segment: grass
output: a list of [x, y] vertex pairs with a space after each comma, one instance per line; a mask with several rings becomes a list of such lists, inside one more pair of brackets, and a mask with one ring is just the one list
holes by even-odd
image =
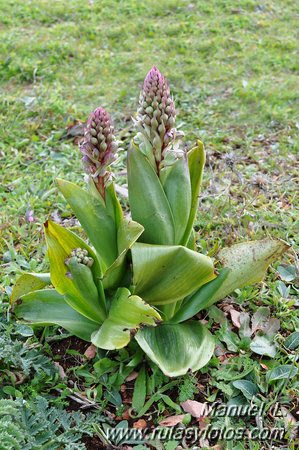
[[[101, 104], [111, 112], [118, 130], [123, 130], [124, 150], [116, 167], [117, 183], [124, 184], [123, 170], [126, 149], [133, 131], [130, 117], [135, 114], [139, 88], [145, 75], [152, 65], [157, 65], [170, 81], [178, 112], [178, 125], [186, 134], [185, 142], [189, 147], [198, 137], [204, 142], [207, 150], [207, 162], [198, 217], [197, 240], [200, 251], [209, 252], [219, 244], [270, 235], [285, 239], [293, 248], [283, 262], [294, 266], [298, 223], [296, 208], [298, 170], [296, 166], [298, 122], [296, 115], [296, 89], [298, 82], [296, 63], [297, 44], [296, 37], [295, 4], [291, 1], [266, 0], [261, 3], [252, 0], [226, 1], [145, 0], [59, 1], [0, 0], [0, 119], [3, 124], [0, 131], [0, 245], [2, 309], [5, 318], [8, 296], [20, 270], [41, 271], [48, 268], [41, 225], [50, 213], [68, 220], [72, 215], [53, 183], [55, 176], [82, 182], [83, 178], [79, 152], [68, 130], [79, 121], [84, 122], [92, 109]], [[296, 286], [281, 279], [275, 265], [262, 289], [252, 288], [238, 292], [234, 302], [252, 315], [260, 305], [268, 305], [273, 316], [281, 320], [280, 338], [299, 328], [295, 310]], [[276, 385], [268, 394], [273, 401], [276, 395], [282, 395], [289, 411], [294, 407], [294, 393], [298, 386], [293, 378], [279, 390]], [[206, 395], [225, 395], [223, 381], [216, 373], [212, 386], [205, 385]], [[282, 345], [277, 361], [285, 365], [291, 362]], [[245, 348], [244, 365], [249, 357]], [[264, 381], [265, 373], [257, 373]]]

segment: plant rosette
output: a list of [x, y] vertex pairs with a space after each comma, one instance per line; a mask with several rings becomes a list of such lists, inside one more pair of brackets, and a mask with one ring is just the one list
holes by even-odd
[[83, 162], [88, 178], [86, 190], [65, 180], [56, 180], [58, 188], [74, 212], [86, 234], [86, 241], [68, 229], [49, 220], [44, 225], [50, 268], [50, 274], [23, 274], [17, 281], [11, 294], [11, 306], [17, 319], [27, 323], [43, 326], [55, 324], [102, 349], [110, 350], [123, 348], [134, 338], [149, 358], [168, 376], [172, 377], [185, 374], [189, 370], [196, 371], [208, 363], [214, 351], [214, 339], [207, 327], [194, 318], [198, 312], [212, 305], [237, 289], [262, 280], [270, 264], [278, 259], [290, 247], [281, 240], [266, 239], [240, 243], [221, 249], [217, 255], [217, 269], [211, 258], [196, 251], [193, 226], [198, 206], [200, 188], [205, 159], [204, 147], [200, 141], [189, 151], [183, 150], [179, 134], [174, 127], [176, 114], [168, 82], [155, 66], [146, 77], [140, 97], [140, 104], [135, 122], [137, 133], [128, 151], [127, 164], [129, 200], [132, 219], [125, 217], [116, 194], [110, 166], [116, 158], [118, 146], [110, 116], [103, 108], [98, 108], [90, 115], [81, 149]]

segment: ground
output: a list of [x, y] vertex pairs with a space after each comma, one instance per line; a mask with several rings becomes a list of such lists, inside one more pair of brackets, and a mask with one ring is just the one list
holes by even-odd
[[[144, 427], [140, 419], [153, 426], [166, 417], [184, 413], [181, 403], [192, 399], [201, 402], [219, 399], [225, 402], [237, 392], [244, 399], [249, 395], [234, 382], [245, 377], [257, 388], [259, 400], [266, 399], [270, 406], [279, 400], [288, 414], [283, 419], [266, 412], [264, 427], [291, 426], [296, 416], [296, 399], [298, 384], [293, 368], [298, 367], [295, 350], [285, 339], [299, 329], [296, 298], [296, 231], [298, 224], [296, 209], [298, 172], [296, 138], [299, 126], [296, 121], [297, 53], [295, 5], [293, 1], [214, 0], [208, 1], [162, 0], [98, 0], [40, 1], [0, 0], [0, 78], [1, 82], [0, 197], [1, 337], [5, 355], [0, 358], [0, 397], [14, 404], [24, 398], [29, 405], [38, 394], [57, 409], [90, 411], [88, 417], [80, 416], [78, 428], [63, 443], [75, 442], [74, 435], [86, 426], [86, 433], [77, 441], [89, 448], [96, 448], [100, 441], [98, 427], [102, 420], [113, 426], [120, 418]], [[205, 143], [207, 158], [196, 228], [198, 251], [213, 254], [220, 245], [265, 236], [275, 236], [288, 242], [293, 248], [270, 271], [265, 282], [238, 292], [201, 317], [216, 333], [219, 340], [219, 351], [208, 367], [193, 376], [188, 375], [179, 379], [167, 390], [168, 380], [147, 364], [148, 394], [158, 393], [151, 406], [135, 419], [129, 417], [128, 410], [134, 388], [134, 380], [128, 382], [117, 376], [119, 368], [126, 364], [136, 352], [133, 346], [128, 353], [102, 355], [100, 351], [91, 361], [84, 357], [85, 343], [65, 337], [55, 328], [39, 329], [33, 337], [31, 329], [8, 321], [8, 298], [17, 275], [22, 271], [44, 271], [48, 269], [42, 225], [49, 216], [70, 226], [75, 224], [72, 214], [54, 185], [55, 176], [84, 183], [77, 141], [90, 111], [101, 104], [111, 113], [123, 145], [115, 170], [117, 184], [124, 185], [126, 151], [133, 132], [132, 118], [135, 114], [139, 91], [144, 75], [155, 64], [170, 81], [177, 110], [177, 126], [185, 132], [185, 146], [190, 147], [198, 137]], [[237, 334], [241, 332], [236, 316], [240, 310], [253, 316], [261, 306], [268, 307], [272, 319], [279, 319], [279, 329], [275, 331], [276, 353], [272, 358], [255, 354]], [[226, 442], [225, 449], [295, 448], [294, 431], [289, 431], [282, 440]], [[248, 430], [257, 425], [253, 420], [226, 418], [226, 426], [236, 428], [245, 424]], [[276, 366], [288, 367], [287, 375], [277, 379], [267, 378], [267, 371]], [[92, 365], [102, 356], [108, 358], [106, 374], [98, 374]], [[52, 440], [64, 435], [61, 425], [53, 426]], [[208, 449], [218, 441], [205, 439], [199, 445]], [[198, 420], [186, 414], [185, 423], [198, 424]], [[158, 394], [166, 384], [167, 396], [162, 400]], [[52, 360], [59, 363], [60, 375], [52, 367]], [[16, 444], [2, 444], [2, 448], [18, 448]], [[170, 440], [165, 449], [175, 448]], [[20, 440], [18, 446], [25, 448], [24, 442]]]

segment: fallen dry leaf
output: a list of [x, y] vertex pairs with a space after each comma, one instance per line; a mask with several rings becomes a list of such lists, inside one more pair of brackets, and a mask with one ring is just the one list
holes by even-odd
[[126, 380], [127, 382], [132, 381], [136, 379], [138, 375], [138, 372], [134, 371], [129, 375], [127, 376]]
[[133, 423], [133, 428], [138, 429], [145, 429], [147, 426], [147, 424], [145, 420], [143, 419], [139, 419], [139, 420]]
[[21, 372], [15, 372], [14, 375], [16, 376], [17, 380], [15, 383], [16, 385], [21, 384], [23, 383], [26, 378], [26, 376]]
[[63, 368], [58, 362], [54, 362], [54, 365], [58, 368], [59, 374], [61, 378], [62, 379], [66, 378], [66, 376], [65, 372]]
[[170, 416], [166, 418], [159, 422], [160, 427], [161, 426], [166, 426], [164, 427], [170, 426], [174, 426], [178, 424], [179, 423], [181, 423], [185, 416], [183, 413], [182, 415], [178, 415]]
[[202, 418], [198, 418], [197, 421], [198, 425], [200, 430], [206, 429], [210, 422], [208, 417], [200, 417]]
[[233, 325], [239, 329], [240, 327], [240, 312], [234, 309], [230, 309], [229, 311]]
[[125, 410], [122, 415], [122, 419], [125, 420], [129, 420], [130, 418], [130, 408], [129, 408]]
[[121, 391], [123, 403], [130, 404], [132, 403], [132, 397], [128, 394], [127, 390], [127, 386], [124, 384], [122, 384], [120, 388], [120, 393]]
[[261, 363], [260, 364], [260, 365], [263, 369], [268, 370], [268, 368], [265, 364]]
[[199, 441], [200, 447], [201, 448], [210, 448], [210, 444], [208, 440], [206, 439], [201, 438]]
[[191, 400], [187, 400], [187, 401], [181, 403], [181, 406], [185, 412], [189, 413], [194, 417], [199, 418], [205, 415], [205, 409], [206, 408], [204, 403], [202, 403], [195, 401]]
[[[205, 319], [202, 319], [198, 321], [204, 325], [206, 325], [208, 322], [209, 321]], [[201, 318], [197, 316], [199, 315], [195, 316], [199, 318]]]
[[84, 354], [85, 357], [90, 360], [91, 359], [93, 359], [96, 355], [97, 351], [97, 347], [95, 345], [91, 344], [86, 350]]
[[218, 356], [224, 356], [226, 352], [225, 351], [222, 347], [218, 346], [216, 346], [215, 351], [215, 355]]
[[222, 303], [221, 307], [223, 311], [227, 313], [228, 312], [232, 309], [233, 309], [233, 305], [230, 303]]
[[290, 429], [291, 437], [295, 438], [297, 433], [297, 429], [298, 427], [297, 422], [295, 418], [288, 410], [288, 409], [282, 406], [280, 408], [283, 416], [284, 424], [286, 429]]

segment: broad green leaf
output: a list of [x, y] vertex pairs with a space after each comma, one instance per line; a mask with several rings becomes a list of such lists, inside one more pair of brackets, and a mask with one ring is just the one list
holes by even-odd
[[[92, 320], [99, 320], [100, 316], [94, 313], [99, 307], [99, 314], [106, 310], [105, 301], [100, 281], [97, 279], [100, 273], [100, 268], [96, 255], [90, 247], [80, 238], [70, 231], [53, 222], [47, 221], [44, 227], [48, 250], [48, 254], [50, 265], [51, 280], [56, 290], [62, 295], [66, 295], [66, 301], [81, 314]], [[72, 250], [79, 247], [87, 250], [90, 257], [94, 258], [94, 262], [90, 270], [93, 274], [93, 278], [97, 285], [99, 292], [99, 301], [94, 304], [91, 302], [87, 302], [86, 296], [83, 296], [73, 279], [69, 275], [69, 270], [64, 261], [70, 256]]]
[[258, 354], [261, 355], [265, 355], [274, 358], [276, 354], [277, 348], [275, 344], [275, 343], [270, 342], [265, 336], [258, 335], [257, 334], [250, 344], [250, 348], [253, 352]]
[[266, 373], [266, 381], [269, 383], [280, 380], [285, 379], [290, 379], [294, 377], [297, 373], [298, 371], [297, 367], [296, 367], [292, 365], [281, 365], [272, 369]]
[[112, 372], [117, 368], [115, 367], [119, 367], [119, 362], [117, 361], [112, 360], [106, 357], [104, 357], [97, 361], [93, 366], [98, 377], [100, 377], [105, 374], [108, 373]]
[[123, 276], [126, 269], [126, 256], [128, 251], [141, 235], [144, 229], [140, 224], [131, 220], [125, 218], [120, 222], [120, 226], [118, 228], [117, 239], [119, 256], [114, 262], [107, 270], [104, 275], [103, 281], [103, 285], [105, 289], [117, 288]]
[[154, 325], [156, 322], [161, 320], [159, 313], [153, 308], [147, 304], [139, 297], [131, 294], [129, 290], [125, 288], [119, 288], [112, 302], [108, 317], [100, 328], [92, 337], [92, 343], [97, 346], [104, 349], [110, 350], [122, 348], [129, 343], [131, 336], [131, 332], [134, 332], [141, 324]]
[[172, 166], [163, 185], [164, 190], [170, 206], [173, 215], [175, 230], [175, 244], [181, 244], [189, 219], [191, 207], [191, 185], [187, 159], [185, 155], [176, 161]]
[[161, 305], [161, 304], [157, 306], [157, 307], [162, 314], [163, 320], [164, 321], [171, 321], [170, 319], [172, 318], [180, 305], [182, 301], [181, 299], [180, 301], [176, 302], [169, 303]]
[[144, 405], [146, 397], [146, 373], [145, 366], [143, 365], [140, 370], [137, 378], [134, 385], [134, 388], [132, 400], [132, 406], [134, 410], [138, 413]]
[[211, 306], [210, 300], [224, 282], [228, 275], [230, 269], [222, 269], [217, 277], [213, 280], [209, 282], [204, 285], [194, 294], [185, 300], [178, 311], [170, 321], [172, 323], [178, 323], [190, 319], [200, 311]]
[[23, 295], [33, 291], [41, 289], [47, 285], [51, 284], [50, 273], [23, 273], [17, 280], [12, 291], [10, 302], [11, 304]]
[[101, 197], [92, 193], [91, 190], [87, 191], [82, 189], [78, 186], [70, 182], [59, 179], [57, 179], [56, 182], [60, 191], [70, 205], [88, 236], [88, 237], [95, 248], [103, 263], [103, 269], [109, 267], [117, 257], [116, 226], [112, 216], [109, 213]]
[[299, 332], [297, 331], [298, 332], [294, 332], [286, 338], [284, 345], [287, 348], [291, 350], [292, 350], [296, 349], [299, 345]]
[[175, 239], [175, 234], [173, 217], [170, 206], [165, 194], [159, 178], [145, 156], [137, 149], [132, 146], [128, 152], [128, 160], [127, 164], [128, 170], [128, 184], [129, 200], [133, 219], [144, 226], [145, 230], [142, 236], [142, 240], [147, 243], [164, 244], [173, 244]]
[[[137, 134], [135, 139], [134, 140], [132, 145], [133, 145], [139, 149], [148, 160], [151, 166], [156, 170], [156, 166], [157, 167], [152, 145], [145, 135], [142, 132]], [[137, 124], [137, 129], [139, 129], [138, 125]]]
[[123, 219], [123, 212], [119, 201], [116, 195], [114, 183], [111, 183], [107, 186], [106, 191], [106, 200], [105, 198], [106, 206], [107, 210], [113, 218], [116, 225], [116, 228], [118, 228], [120, 224]]
[[259, 393], [258, 387], [255, 384], [248, 380], [237, 380], [232, 382], [233, 386], [240, 390], [243, 394], [248, 400], [252, 400], [252, 396], [253, 397]]
[[198, 140], [197, 142], [197, 146], [192, 149], [188, 152], [188, 161], [190, 177], [191, 185], [191, 191], [192, 195], [191, 208], [187, 226], [184, 235], [182, 243], [185, 246], [189, 240], [193, 225], [196, 215], [198, 208], [199, 198], [199, 194], [203, 171], [205, 163], [205, 153], [204, 148], [202, 142]]
[[174, 377], [183, 375], [190, 370], [195, 371], [206, 365], [212, 356], [214, 349], [214, 341], [213, 337], [206, 327], [199, 322], [192, 321], [178, 324], [160, 324], [156, 327], [145, 327], [138, 331], [135, 338], [142, 349], [153, 362], [159, 366], [159, 367], [166, 376]]
[[118, 251], [119, 255], [131, 248], [132, 246], [137, 240], [144, 231], [144, 227], [138, 223], [132, 220], [127, 219], [123, 219], [118, 230], [117, 239]]
[[18, 303], [15, 303], [14, 312], [19, 320], [21, 319], [32, 324], [43, 326], [55, 324], [64, 328], [71, 333], [82, 339], [89, 341], [91, 340], [91, 334], [99, 328], [100, 324], [97, 323], [88, 319], [77, 312], [67, 304], [63, 296], [51, 288], [32, 292], [23, 296]]
[[[81, 305], [78, 296], [74, 301], [72, 298], [68, 299], [70, 305], [80, 313], [85, 315], [87, 317], [100, 322], [104, 321], [106, 317], [106, 309], [104, 305], [104, 299], [100, 300], [99, 293], [94, 281], [92, 273], [90, 268], [77, 262], [76, 258], [70, 258], [70, 259], [67, 265], [73, 283], [80, 295], [84, 300], [83, 305]], [[67, 294], [64, 295], [68, 298]]]
[[204, 284], [215, 278], [212, 260], [208, 257], [181, 246], [170, 246], [152, 245], [137, 243], [132, 246], [133, 276], [134, 293], [141, 296], [144, 300], [151, 304], [158, 305], [163, 305], [177, 301], [185, 297], [195, 291]]
[[116, 191], [114, 183], [110, 183], [105, 190], [105, 201], [102, 197], [100, 193], [97, 189], [93, 178], [89, 175], [87, 186], [89, 191], [91, 195], [95, 196], [102, 205], [106, 207], [108, 213], [113, 219], [115, 223], [117, 228], [123, 218], [123, 212], [119, 201], [116, 195]]
[[247, 285], [256, 283], [261, 281], [264, 277], [267, 269], [270, 264], [275, 261], [290, 247], [281, 240], [264, 239], [262, 240], [253, 241], [237, 244], [223, 249], [218, 253], [217, 257], [222, 267], [231, 269], [228, 276], [217, 292], [211, 298], [211, 304], [216, 302], [231, 293], [237, 288], [241, 288]]

